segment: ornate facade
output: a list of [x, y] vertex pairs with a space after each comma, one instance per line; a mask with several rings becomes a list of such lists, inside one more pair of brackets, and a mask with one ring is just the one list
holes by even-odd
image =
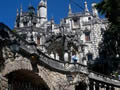
[[[55, 59], [62, 60], [64, 60], [63, 56], [68, 55], [69, 60], [67, 61], [71, 62], [71, 56], [74, 54], [76, 54], [79, 59], [78, 63], [79, 62], [86, 65], [88, 60], [93, 60], [98, 57], [99, 57], [98, 51], [98, 47], [100, 42], [102, 38], [102, 32], [106, 29], [107, 25], [108, 24], [106, 19], [101, 19], [98, 15], [97, 9], [93, 6], [95, 6], [95, 3], [92, 3], [91, 8], [92, 6], [92, 12], [89, 11], [87, 6], [87, 2], [84, 2], [84, 4], [85, 8], [83, 12], [77, 13], [72, 13], [71, 5], [69, 3], [69, 9], [68, 7], [69, 12], [68, 13], [68, 17], [64, 18], [61, 20], [59, 25], [55, 23], [53, 18], [50, 20], [47, 19], [47, 1], [45, 0], [46, 1], [41, 0], [37, 8], [37, 13], [34, 12], [36, 12], [34, 7], [30, 5], [28, 8], [28, 12], [23, 12], [22, 7], [21, 8], [19, 13], [17, 9], [17, 13], [15, 25], [15, 28], [14, 28], [18, 34], [22, 36], [28, 41], [29, 41], [33, 40], [37, 45], [37, 47], [48, 55]], [[83, 59], [84, 57], [84, 61]]]

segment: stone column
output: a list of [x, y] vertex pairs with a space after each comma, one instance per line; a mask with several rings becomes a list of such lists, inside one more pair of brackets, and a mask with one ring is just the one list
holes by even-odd
[[87, 84], [86, 90], [90, 90], [90, 82], [88, 78], [86, 78], [86, 86]]
[[111, 88], [113, 87], [109, 86], [109, 90], [111, 90]]
[[99, 90], [101, 90], [101, 83], [99, 83]]
[[104, 90], [106, 90], [107, 85], [104, 85]]
[[96, 88], [95, 86], [96, 82], [93, 82], [93, 90], [97, 89]]

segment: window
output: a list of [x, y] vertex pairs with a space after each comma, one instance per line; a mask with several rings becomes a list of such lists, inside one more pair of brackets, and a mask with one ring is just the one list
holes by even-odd
[[73, 17], [73, 29], [79, 28], [79, 17]]
[[27, 22], [23, 22], [24, 26], [27, 26]]
[[90, 41], [90, 33], [85, 33], [85, 41]]
[[88, 17], [88, 20], [91, 20], [91, 17]]
[[74, 24], [75, 26], [78, 25], [78, 18], [73, 18]]
[[40, 42], [40, 37], [37, 37], [37, 43], [39, 46]]
[[93, 54], [92, 53], [88, 53], [87, 55], [88, 61], [89, 61], [93, 59]]

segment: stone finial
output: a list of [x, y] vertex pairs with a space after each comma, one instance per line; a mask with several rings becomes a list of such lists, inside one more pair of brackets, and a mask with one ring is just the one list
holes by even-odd
[[22, 10], [22, 5], [21, 3], [20, 10], [20, 16], [22, 16], [23, 8]]
[[95, 6], [96, 6], [96, 3], [92, 3], [92, 10], [93, 16], [98, 17], [98, 11]]
[[45, 0], [45, 5], [47, 8], [47, 0]]
[[71, 15], [72, 13], [71, 4], [69, 4], [69, 8], [68, 15]]
[[16, 14], [17, 17], [19, 15], [19, 11], [17, 7]]
[[85, 8], [85, 12], [89, 12], [87, 2], [86, 1], [84, 2]]

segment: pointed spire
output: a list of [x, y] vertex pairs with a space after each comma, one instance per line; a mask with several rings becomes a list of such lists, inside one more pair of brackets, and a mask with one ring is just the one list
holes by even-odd
[[47, 8], [47, 0], [45, 0], [45, 5]]
[[18, 7], [16, 13], [17, 13], [16, 16], [20, 15], [19, 14], [19, 12]]
[[85, 12], [89, 12], [87, 2], [86, 1], [84, 2], [85, 6]]
[[52, 15], [51, 22], [53, 25], [54, 21], [54, 16]]
[[22, 16], [23, 8], [22, 10], [22, 5], [21, 3], [20, 12], [20, 16]]
[[31, 2], [29, 2], [29, 6], [27, 7], [31, 7], [32, 6]]
[[69, 4], [69, 10], [68, 15], [72, 14], [71, 4]]

